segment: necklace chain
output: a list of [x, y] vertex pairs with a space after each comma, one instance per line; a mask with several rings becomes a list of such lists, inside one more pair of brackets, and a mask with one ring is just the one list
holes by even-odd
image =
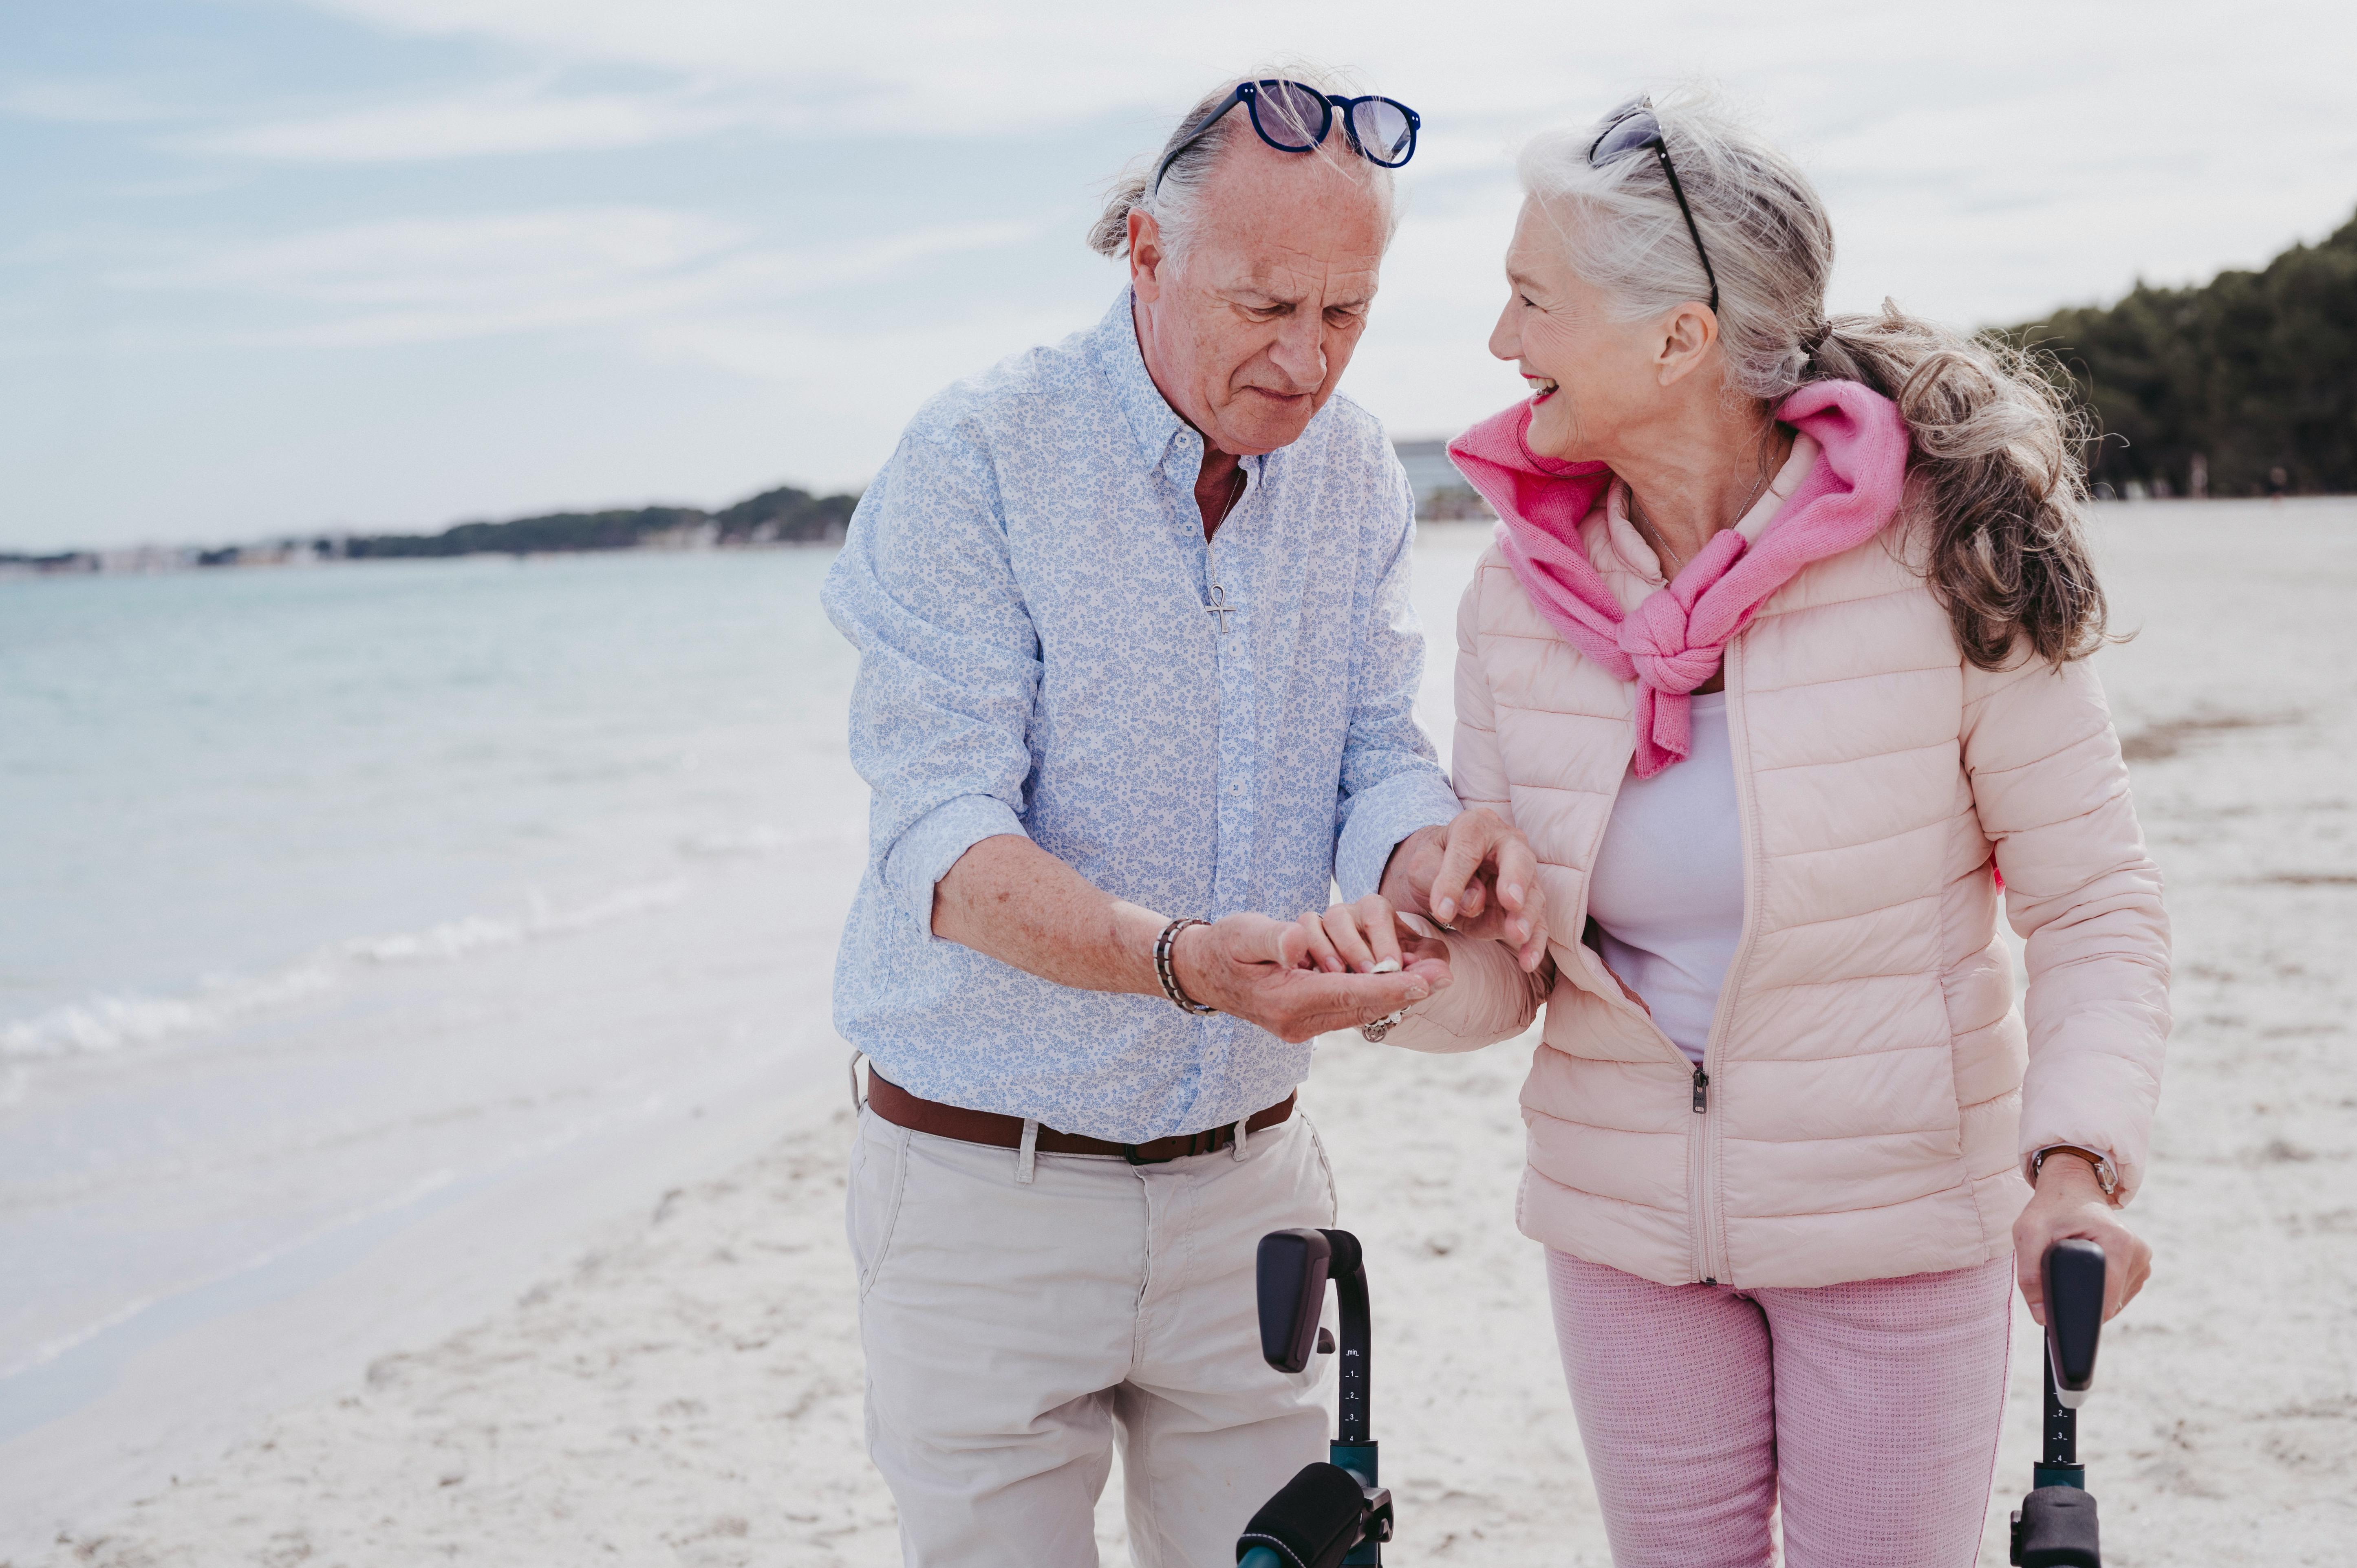
[[1227, 489], [1227, 495], [1212, 525], [1216, 527], [1224, 521], [1241, 499], [1246, 481], [1245, 474], [1240, 459], [1232, 474]]
[[[1659, 556], [1667, 557], [1671, 568], [1663, 574], [1663, 582], [1674, 579], [1685, 564], [1685, 559], [1678, 555], [1651, 521], [1643, 516], [1641, 505], [1632, 486], [1628, 492], [1630, 520]], [[1773, 435], [1772, 425], [1768, 438], [1762, 441], [1759, 453], [1759, 478], [1753, 490], [1736, 512], [1734, 521], [1738, 522], [1747, 516], [1767, 488], [1770, 476], [1767, 459]]]

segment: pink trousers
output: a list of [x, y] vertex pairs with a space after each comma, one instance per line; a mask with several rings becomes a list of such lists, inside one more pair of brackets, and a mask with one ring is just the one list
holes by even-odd
[[1776, 1562], [1772, 1532], [1779, 1503], [1789, 1568], [1968, 1568], [1975, 1560], [1988, 1509], [2008, 1365], [2012, 1265], [2009, 1257], [1957, 1271], [1809, 1288], [1667, 1287], [1550, 1250], [1548, 1262], [1555, 1321], [1572, 1399], [1618, 1568], [1758, 1568]]

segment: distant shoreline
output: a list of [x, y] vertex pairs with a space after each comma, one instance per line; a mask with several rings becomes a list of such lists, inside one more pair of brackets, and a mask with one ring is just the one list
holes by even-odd
[[154, 576], [231, 570], [307, 570], [315, 568], [504, 559], [517, 564], [618, 555], [677, 556], [840, 548], [841, 537], [678, 545], [647, 544], [538, 550], [484, 550], [436, 554], [340, 556], [324, 554], [268, 556], [267, 546], [241, 547], [241, 560], [199, 563], [179, 558], [199, 553], [199, 547], [141, 547], [114, 551], [80, 551], [42, 557], [0, 556], [0, 582], [105, 576]]
[[355, 560], [427, 559], [492, 553], [520, 557], [634, 550], [692, 551], [798, 543], [840, 543], [860, 497], [853, 492], [820, 496], [786, 485], [762, 492], [715, 512], [692, 507], [662, 506], [547, 514], [497, 522], [466, 521], [433, 534], [367, 534], [332, 531], [219, 547], [145, 545], [116, 550], [74, 550], [44, 554], [0, 553], [0, 575], [149, 575], [228, 566], [302, 565]]
[[[715, 514], [694, 513], [702, 521], [642, 530], [630, 539], [590, 543], [525, 543], [526, 534], [506, 534], [505, 530], [535, 530], [547, 523], [688, 512], [691, 509], [649, 508], [639, 513], [561, 514], [555, 518], [460, 525], [439, 535], [326, 536], [220, 548], [194, 545], [70, 551], [40, 555], [0, 553], [0, 581], [100, 575], [155, 575], [231, 567], [304, 567], [368, 562], [439, 560], [503, 555], [517, 561], [624, 553], [678, 554], [841, 545], [856, 496], [806, 498], [821, 508], [841, 503], [843, 513], [786, 537], [755, 528], [731, 535], [723, 532]], [[2093, 504], [2101, 507], [2251, 507], [2276, 503], [2303, 507], [2349, 501], [2350, 495], [2332, 493], [2275, 497], [2097, 496]], [[1417, 517], [1419, 529], [1489, 528], [1498, 520], [1485, 510], [1473, 516], [1456, 505], [1443, 505], [1438, 515]], [[469, 536], [462, 547], [430, 548], [456, 535]]]

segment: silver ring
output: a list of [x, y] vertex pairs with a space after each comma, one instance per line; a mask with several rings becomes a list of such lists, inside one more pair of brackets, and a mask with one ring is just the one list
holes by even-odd
[[1404, 1020], [1406, 1010], [1403, 1008], [1361, 1026], [1360, 1031], [1364, 1038], [1372, 1043], [1379, 1043], [1383, 1040], [1391, 1029]]

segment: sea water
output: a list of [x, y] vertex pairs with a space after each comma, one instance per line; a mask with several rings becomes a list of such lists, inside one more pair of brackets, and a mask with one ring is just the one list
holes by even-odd
[[[829, 1026], [828, 972], [865, 852], [866, 790], [845, 757], [845, 714], [856, 658], [817, 606], [831, 551], [772, 551], [377, 564], [0, 582], [0, 1557], [192, 1464], [259, 1413], [357, 1378], [371, 1357], [424, 1343], [502, 1305], [572, 1259], [602, 1220], [645, 1212], [667, 1187], [725, 1168], [774, 1131], [795, 1096], [835, 1091], [848, 1052]], [[1487, 531], [1439, 527], [1418, 550], [1417, 603], [1435, 644], [1419, 714], [1446, 750], [1453, 603]]]
[[866, 798], [843, 751], [854, 657], [816, 604], [830, 552], [782, 551], [387, 564], [0, 582], [0, 1519], [52, 1496], [72, 1457], [135, 1472], [231, 1436], [241, 1417], [356, 1374], [365, 1359], [488, 1310], [565, 1262], [590, 1224], [743, 1155], [797, 1092], [842, 1070], [825, 996], [835, 932], [859, 872]]

